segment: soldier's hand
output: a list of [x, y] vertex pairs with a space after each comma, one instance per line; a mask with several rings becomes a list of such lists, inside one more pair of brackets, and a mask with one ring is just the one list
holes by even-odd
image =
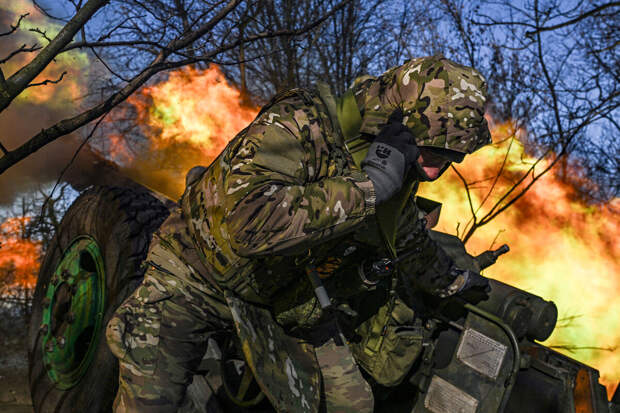
[[477, 289], [481, 291], [488, 292], [490, 291], [490, 286], [488, 278], [485, 277], [474, 271], [466, 270], [457, 270], [460, 271], [459, 277], [463, 277], [463, 283], [457, 293], [461, 293], [467, 291], [471, 289]]
[[437, 295], [442, 298], [464, 293], [471, 290], [474, 290], [486, 293], [490, 292], [490, 286], [488, 278], [485, 277], [474, 271], [468, 270], [463, 270], [458, 268], [453, 265], [450, 271], [450, 273], [453, 278], [453, 282], [444, 290]]
[[407, 173], [417, 160], [419, 153], [414, 137], [409, 128], [402, 124], [403, 112], [398, 109], [390, 116], [387, 124], [383, 128], [370, 146], [367, 156], [362, 163], [362, 167], [374, 184], [377, 203], [384, 202], [395, 194], [402, 186]]

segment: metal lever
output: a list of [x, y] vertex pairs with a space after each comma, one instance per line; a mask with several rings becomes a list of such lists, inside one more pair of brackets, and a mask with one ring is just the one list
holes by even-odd
[[486, 251], [475, 257], [479, 264], [481, 269], [484, 269], [495, 263], [500, 256], [510, 251], [509, 245], [505, 244], [496, 250], [492, 250]]

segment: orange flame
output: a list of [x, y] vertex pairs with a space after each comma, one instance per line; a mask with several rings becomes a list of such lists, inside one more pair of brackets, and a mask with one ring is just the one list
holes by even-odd
[[129, 101], [139, 109], [140, 121], [161, 132], [156, 142], [157, 147], [168, 146], [170, 142], [189, 143], [198, 148], [208, 157], [214, 158], [232, 137], [253, 120], [257, 112], [256, 108], [243, 108], [240, 103], [242, 97], [237, 89], [228, 84], [218, 67], [214, 65], [204, 71], [188, 68], [171, 73], [167, 81], [141, 90], [140, 94], [152, 102], [147, 109], [144, 105], [145, 99], [140, 99], [133, 96]]
[[36, 280], [40, 264], [41, 243], [23, 237], [25, 227], [31, 219], [28, 217], [20, 217], [18, 218], [9, 218], [0, 224], [0, 276], [9, 278], [0, 279], [0, 283], [8, 287], [18, 285], [28, 288], [32, 288], [36, 285]]
[[146, 185], [175, 197], [180, 195], [184, 188], [184, 173], [195, 165], [208, 165], [237, 133], [251, 122], [258, 112], [258, 108], [244, 105], [241, 93], [233, 86], [228, 83], [218, 67], [213, 65], [205, 70], [186, 68], [172, 72], [165, 81], [142, 89], [127, 100], [137, 113], [137, 122], [143, 135], [149, 138], [149, 148], [145, 151], [137, 151], [133, 157], [127, 149], [132, 144], [116, 135], [111, 145], [114, 152], [112, 158], [125, 166], [125, 171], [129, 176]]
[[[544, 345], [557, 346], [558, 351], [598, 369], [610, 396], [620, 377], [620, 302], [617, 298], [620, 291], [620, 266], [618, 237], [620, 233], [620, 224], [616, 212], [620, 206], [620, 199], [615, 199], [607, 207], [588, 205], [581, 201], [574, 188], [561, 177], [558, 169], [553, 169], [531, 187], [526, 195], [486, 225], [479, 228], [467, 244], [469, 252], [475, 255], [506, 242], [512, 251], [499, 259], [497, 264], [489, 268], [486, 275], [518, 287], [555, 302], [559, 310], [559, 325]], [[533, 165], [536, 159], [527, 155], [520, 141], [511, 139], [524, 131], [515, 131], [511, 122], [492, 127], [493, 142], [497, 142], [469, 156], [457, 168], [471, 185], [471, 194], [474, 207], [479, 205], [488, 192], [508, 151], [505, 170], [497, 181], [492, 194], [478, 213], [479, 217]], [[423, 185], [420, 194], [443, 202], [442, 216], [437, 229], [446, 232], [463, 234], [463, 230], [471, 216], [470, 206], [461, 180], [453, 173], [447, 173], [436, 182]], [[537, 174], [548, 165], [548, 161], [542, 161], [534, 168]], [[531, 181], [531, 175], [518, 187], [522, 188]]]
[[[620, 207], [618, 200], [614, 200], [610, 208], [588, 206], [579, 200], [573, 187], [561, 179], [553, 170], [532, 186], [525, 196], [488, 224], [478, 229], [468, 243], [468, 249], [474, 255], [505, 242], [511, 246], [511, 252], [488, 271], [491, 276], [555, 302], [560, 310], [560, 323], [546, 345], [585, 347], [572, 353], [568, 349], [560, 350], [600, 370], [603, 381], [611, 392], [620, 375], [620, 312], [618, 270], [618, 243], [619, 223], [611, 211]], [[113, 142], [119, 162], [125, 165], [125, 172], [134, 179], [173, 197], [182, 194], [185, 171], [198, 164], [207, 165], [216, 157], [230, 139], [254, 118], [259, 109], [243, 106], [240, 92], [228, 84], [216, 65], [204, 71], [186, 69], [173, 72], [166, 81], [144, 89], [128, 101], [136, 109], [142, 134], [151, 138], [146, 152], [128, 150], [129, 145], [126, 139], [116, 135]], [[468, 157], [459, 168], [469, 182], [478, 182], [470, 188], [474, 206], [481, 202], [508, 150], [505, 167], [484, 207], [498, 200], [498, 194], [512, 185], [536, 160], [527, 154], [518, 139], [507, 139], [513, 135], [524, 139], [525, 131], [515, 131], [511, 122], [493, 126], [494, 145], [489, 146]], [[447, 173], [439, 181], [422, 186], [420, 194], [445, 203], [438, 230], [455, 233], [455, 223], [460, 223], [460, 233], [471, 214], [466, 194], [460, 181], [454, 173]], [[538, 173], [549, 164], [542, 160], [534, 169]], [[601, 347], [609, 350], [586, 349], [589, 347]], [[529, 184], [527, 178], [519, 187]]]

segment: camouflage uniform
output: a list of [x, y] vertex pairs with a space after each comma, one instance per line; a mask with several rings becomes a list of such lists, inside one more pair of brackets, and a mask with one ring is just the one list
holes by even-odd
[[115, 412], [173, 412], [181, 403], [185, 393], [185, 389], [204, 354], [209, 336], [215, 331], [232, 328], [232, 317], [224, 296], [215, 283], [204, 278], [203, 274], [207, 274], [199, 260], [178, 208], [172, 210], [170, 216], [153, 237], [145, 264], [147, 268], [143, 282], [117, 310], [107, 327], [106, 333], [109, 347], [120, 362], [119, 389], [115, 402]]
[[[418, 183], [412, 178], [392, 201], [376, 206], [373, 184], [359, 165], [359, 153], [351, 147], [369, 142], [398, 106], [404, 110], [403, 122], [414, 132], [418, 145], [441, 147], [469, 153], [490, 141], [483, 110], [486, 91], [483, 78], [475, 71], [440, 57], [412, 59], [377, 78], [366, 77], [356, 82], [342, 101], [337, 102], [324, 87], [320, 92], [298, 89], [277, 95], [247, 128], [240, 132], [201, 176], [188, 186], [181, 200], [181, 213], [173, 213], [155, 238], [146, 262], [150, 265], [143, 283], [118, 311], [108, 327], [108, 342], [121, 362], [121, 379], [116, 411], [153, 411], [155, 405], [168, 412], [180, 404], [192, 367], [203, 354], [208, 333], [234, 325], [242, 341], [244, 353], [262, 388], [279, 411], [317, 411], [320, 401], [318, 395], [322, 376], [326, 410], [371, 412], [374, 398], [356, 363], [377, 383], [390, 386], [400, 383], [420, 352], [422, 339], [411, 302], [416, 289], [444, 297], [455, 292], [459, 283], [448, 271], [451, 261], [429, 236], [423, 214], [413, 198]], [[395, 275], [374, 285], [361, 281], [357, 265], [364, 260], [389, 256], [413, 249], [417, 252], [401, 263]], [[310, 265], [315, 266], [335, 306], [342, 311], [326, 313], [319, 306], [305, 272]], [[323, 327], [336, 317], [348, 342], [338, 347]], [[396, 334], [404, 325], [408, 334]], [[360, 112], [351, 111], [352, 100]]]

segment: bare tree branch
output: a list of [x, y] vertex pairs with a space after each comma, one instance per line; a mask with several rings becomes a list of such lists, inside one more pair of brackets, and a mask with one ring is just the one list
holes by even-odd
[[[473, 224], [472, 227], [477, 227], [477, 217], [471, 196], [471, 191], [470, 193], [469, 185], [466, 180], [463, 176], [453, 164], [449, 165], [457, 175], [463, 184], [465, 189], [468, 200], [468, 204], [470, 208], [471, 216], [470, 220], [473, 220]], [[464, 239], [465, 243], [468, 238]], [[465, 230], [468, 227], [466, 226]]]
[[550, 26], [535, 26], [535, 30], [531, 31], [527, 31], [525, 34], [526, 37], [531, 38], [545, 31], [550, 31], [558, 29], [574, 24], [587, 18], [593, 16], [606, 9], [612, 7], [620, 7], [620, 2], [615, 1], [598, 6], [593, 9], [586, 12], [574, 18], [558, 24]]
[[165, 49], [166, 45], [153, 41], [143, 40], [130, 40], [126, 41], [83, 41], [70, 43], [58, 53], [63, 53], [72, 50], [84, 48], [105, 47], [123, 47], [121, 46], [134, 47], [140, 45], [152, 46], [156, 48]]
[[90, 49], [100, 63], [113, 75], [119, 79], [125, 82], [129, 82], [132, 80], [130, 79], [125, 77], [118, 73], [110, 67], [106, 61], [101, 57], [93, 47], [90, 48]]
[[49, 12], [49, 10], [41, 5], [38, 0], [32, 0], [33, 3], [37, 10], [50, 19], [59, 21], [63, 23], [67, 23], [67, 18], [64, 18], [53, 15]]
[[47, 32], [38, 28], [31, 28], [33, 29], [29, 29], [29, 31], [40, 34], [48, 43], [52, 41], [52, 39], [47, 36]]
[[66, 71], [63, 71], [59, 77], [59, 78], [55, 80], [51, 80], [47, 79], [41, 82], [36, 83], [32, 83], [27, 86], [28, 88], [31, 87], [46, 85], [51, 84], [57, 84], [61, 82], [67, 73]]
[[10, 25], [10, 30], [6, 32], [2, 33], [0, 33], [0, 37], [5, 36], [7, 36], [13, 33], [18, 29], [20, 25], [22, 20], [28, 16], [29, 16], [30, 13], [24, 13], [26, 14], [22, 14], [18, 19], [17, 23], [14, 25]]
[[501, 229], [499, 230], [498, 230], [494, 238], [487, 249], [488, 250], [492, 250], [494, 246], [500, 235], [504, 232], [505, 232], [505, 229]]
[[33, 45], [29, 47], [26, 46], [26, 44], [22, 44], [19, 48], [14, 50], [6, 57], [2, 59], [0, 59], [0, 64], [4, 64], [5, 63], [18, 54], [23, 53], [28, 53], [37, 51], [41, 49], [42, 47], [36, 44]]
[[[209, 20], [194, 30], [183, 34], [179, 37], [172, 40], [164, 47], [160, 51], [147, 67], [134, 77], [123, 87], [110, 95], [105, 101], [74, 117], [62, 120], [51, 127], [43, 130], [16, 149], [5, 154], [0, 160], [0, 174], [32, 153], [61, 136], [72, 132], [104, 114], [126, 99], [155, 74], [161, 71], [182, 66], [200, 61], [208, 61], [219, 54], [238, 46], [242, 42], [248, 43], [267, 38], [286, 35], [298, 35], [313, 29], [332, 15], [351, 0], [344, 0], [324, 15], [300, 28], [257, 33], [221, 46], [200, 57], [192, 57], [179, 61], [166, 61], [170, 55], [185, 49], [195, 41], [208, 33], [234, 9], [242, 0], [230, 0]], [[57, 54], [67, 46], [67, 42], [55, 50]], [[58, 35], [48, 47], [57, 42]], [[89, 0], [89, 4], [96, 0]], [[80, 9], [79, 15], [84, 9]]]
[[[555, 166], [565, 153], [563, 151], [551, 161], [539, 174], [535, 174], [535, 168], [548, 154], [548, 153], [537, 159], [527, 172], [523, 174], [511, 188], [504, 193], [491, 209], [471, 227], [463, 237], [464, 244], [469, 240], [476, 230], [490, 222], [497, 216], [514, 204], [525, 195], [534, 184]], [[532, 176], [528, 184], [509, 200], [509, 197], [525, 180], [530, 175]]]
[[0, 112], [7, 108], [10, 104], [32, 81], [36, 76], [40, 74], [64, 47], [69, 43], [84, 24], [92, 17], [95, 12], [108, 3], [109, 0], [89, 0], [61, 30], [58, 34], [31, 62], [24, 66], [10, 77], [0, 91]]
[[[506, 105], [501, 119], [509, 119], [523, 124], [524, 128], [541, 132], [528, 135], [529, 150], [536, 154], [535, 161], [505, 188], [495, 202], [481, 214], [482, 208], [492, 193], [499, 190], [498, 181], [503, 174], [507, 160], [507, 155], [478, 208], [473, 205], [471, 191], [476, 189], [462, 174], [456, 173], [463, 185], [468, 199], [471, 216], [463, 229], [459, 228], [461, 238], [466, 242], [478, 228], [488, 223], [527, 194], [534, 184], [559, 163], [567, 162], [575, 151], [576, 139], [584, 139], [589, 142], [591, 138], [584, 135], [588, 126], [605, 119], [612, 129], [615, 122], [609, 121], [613, 112], [618, 109], [618, 91], [612, 79], [618, 75], [613, 56], [602, 57], [597, 54], [613, 49], [619, 41], [613, 35], [613, 18], [603, 13], [603, 9], [620, 5], [614, 2], [586, 12], [581, 12], [578, 18], [571, 18], [561, 25], [550, 25], [548, 20], [569, 14], [561, 11], [552, 16], [550, 2], [535, 0], [523, 10], [506, 1], [501, 3], [487, 2], [494, 5], [499, 4], [517, 13], [504, 13], [505, 21], [497, 21], [490, 17], [482, 15], [488, 22], [479, 24], [488, 27], [495, 26], [504, 38], [513, 38], [515, 55], [524, 60], [509, 65], [509, 70], [497, 70], [507, 64], [504, 52], [496, 48], [500, 60], [492, 60], [489, 69], [493, 89], [503, 91], [503, 101], [498, 101], [498, 94], [491, 94], [493, 103]], [[570, 41], [566, 43], [543, 44], [541, 33], [574, 24], [588, 17], [592, 19], [592, 28], [600, 30], [594, 34], [585, 27], [583, 33], [575, 31], [574, 36], [591, 36], [584, 40]], [[592, 176], [597, 170], [600, 176], [609, 177], [606, 165], [612, 167], [618, 162], [601, 155], [596, 155], [594, 150], [589, 153], [583, 151], [580, 156], [601, 158], [599, 162], [586, 161], [586, 165], [595, 165], [600, 169], [585, 169], [585, 176]], [[523, 103], [525, 117], [519, 118], [519, 114], [514, 112], [515, 100], [520, 94], [528, 97]], [[532, 39], [525, 40], [516, 33], [515, 25], [534, 29]], [[523, 75], [519, 76], [519, 63], [528, 65]], [[470, 57], [469, 50], [460, 51], [461, 57]], [[507, 40], [502, 40], [503, 51], [507, 49]], [[454, 20], [454, 12], [443, 11]], [[596, 61], [588, 65], [587, 55]], [[442, 5], [450, 0], [435, 0]], [[455, 31], [463, 36], [462, 31], [457, 27]], [[574, 81], [574, 76], [580, 76], [579, 82]], [[573, 70], [577, 67], [581, 67], [578, 74]], [[535, 108], [531, 104], [532, 100], [536, 102]], [[608, 185], [613, 187], [613, 182], [609, 181]], [[508, 77], [515, 73], [515, 78]]]
[[[485, 196], [478, 206], [474, 208], [471, 196], [470, 190], [476, 182], [467, 182], [464, 176], [452, 164], [451, 166], [463, 184], [466, 192], [470, 209], [471, 215], [463, 230], [463, 242], [467, 242], [467, 241], [479, 227], [487, 223], [489, 221], [486, 221], [487, 216], [483, 217], [481, 222], [478, 221], [478, 214], [480, 210], [490, 197], [494, 191], [498, 183], [499, 179], [502, 175], [505, 169], [511, 149], [515, 139], [515, 133], [513, 132], [510, 137], [503, 140], [510, 139], [510, 141], [504, 157], [499, 169], [492, 179], [491, 185], [487, 191]], [[515, 184], [508, 192], [509, 193], [516, 188]], [[498, 201], [494, 207], [498, 205]], [[528, 175], [529, 174], [525, 174], [524, 177]], [[482, 181], [488, 180], [488, 178]]]

